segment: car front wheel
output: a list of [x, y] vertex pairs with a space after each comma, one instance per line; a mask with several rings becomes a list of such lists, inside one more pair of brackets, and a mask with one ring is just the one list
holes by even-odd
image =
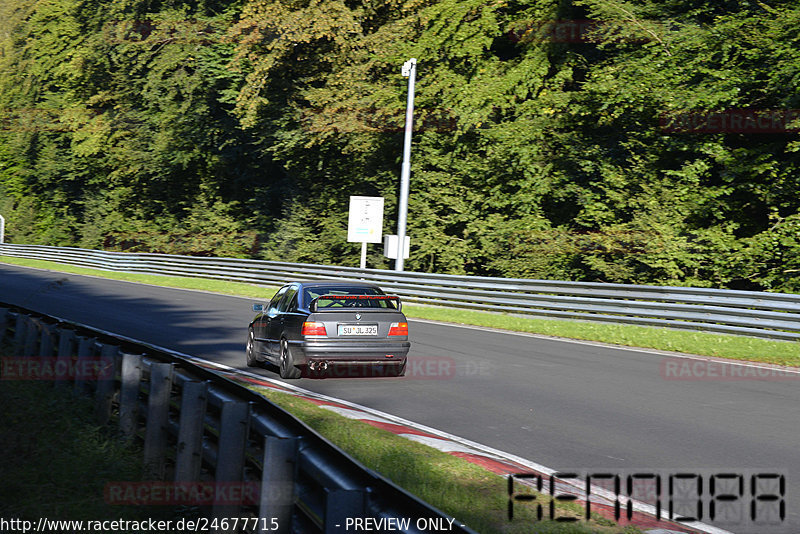
[[284, 338], [280, 343], [280, 354], [279, 371], [281, 378], [288, 379], [296, 379], [301, 377], [301, 370], [297, 368], [294, 364], [293, 358], [287, 342]]

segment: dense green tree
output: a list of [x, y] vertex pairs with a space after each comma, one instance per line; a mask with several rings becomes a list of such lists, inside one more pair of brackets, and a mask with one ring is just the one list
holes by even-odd
[[39, 4], [11, 28], [4, 49], [4, 92], [5, 130], [2, 136], [2, 191], [16, 200], [16, 206], [34, 211], [39, 231], [18, 227], [19, 216], [10, 216], [12, 239], [17, 233], [39, 242], [101, 246], [110, 233], [150, 234], [154, 239], [165, 233], [209, 232], [218, 234], [268, 228], [271, 215], [281, 212], [271, 200], [284, 172], [257, 148], [258, 140], [244, 132], [231, 112], [242, 74], [229, 68], [234, 46], [224, 36], [235, 15], [236, 5], [227, 5], [228, 11], [216, 12], [220, 5], [177, 3], [159, 6], [146, 2], [95, 3], [76, 0], [56, 0]]
[[[412, 1], [272, 0], [161, 1], [149, 0], [8, 0], [0, 9], [0, 208], [9, 216], [9, 236], [16, 241], [117, 247], [203, 254], [250, 255], [282, 260], [357, 265], [359, 246], [345, 242], [349, 195], [377, 195], [386, 197], [385, 232], [394, 231], [406, 85], [398, 67], [409, 57], [419, 58], [409, 220], [412, 249], [407, 268], [435, 272], [800, 291], [797, 239], [800, 121], [789, 112], [800, 108], [800, 7], [791, 1], [733, 2], [618, 0], [416, 0]], [[776, 128], [719, 128], [719, 119], [751, 120], [759, 111], [779, 120]], [[370, 247], [370, 266], [389, 266], [378, 247]]]

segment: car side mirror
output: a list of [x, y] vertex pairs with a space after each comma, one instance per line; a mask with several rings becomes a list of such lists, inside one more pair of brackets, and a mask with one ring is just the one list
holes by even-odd
[[264, 305], [262, 304], [253, 304], [253, 306], [252, 307], [254, 312], [262, 312], [264, 309]]

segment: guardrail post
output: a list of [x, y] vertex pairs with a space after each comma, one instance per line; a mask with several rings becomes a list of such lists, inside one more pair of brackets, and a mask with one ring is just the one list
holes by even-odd
[[8, 324], [7, 320], [8, 314], [8, 309], [0, 307], [0, 345], [2, 344], [5, 338], [7, 331]]
[[41, 358], [52, 358], [54, 350], [53, 343], [53, 325], [43, 322], [40, 325], [41, 334], [40, 339], [38, 356]]
[[14, 339], [13, 344], [14, 356], [23, 356], [26, 330], [26, 316], [21, 312], [16, 312], [15, 324]]
[[104, 425], [108, 423], [110, 419], [113, 399], [118, 368], [119, 350], [118, 346], [104, 343], [100, 351], [101, 359], [101, 367], [98, 379], [96, 391], [95, 418], [98, 424]]
[[90, 366], [88, 365], [89, 361], [93, 354], [94, 345], [97, 339], [87, 336], [77, 336], [78, 342], [77, 359], [75, 369], [74, 394], [79, 395], [85, 394], [87, 389], [87, 370]]
[[199, 482], [202, 460], [202, 440], [206, 410], [208, 382], [192, 381], [187, 381], [183, 383], [177, 444], [175, 470], [175, 482]]
[[73, 344], [75, 337], [75, 331], [64, 327], [59, 325], [58, 330], [59, 341], [56, 368], [66, 370], [65, 376], [58, 376], [53, 384], [57, 387], [67, 387], [70, 379], [70, 370], [72, 366]]
[[133, 438], [137, 430], [139, 401], [138, 400], [143, 366], [142, 355], [123, 353], [122, 357], [121, 376], [121, 383], [119, 415], [119, 424], [122, 435], [127, 439]]
[[143, 455], [146, 476], [153, 477], [160, 480], [165, 479], [165, 459], [168, 433], [169, 409], [174, 367], [172, 363], [153, 363], [150, 368], [150, 383]]
[[[217, 461], [215, 476], [216, 485], [223, 487], [227, 484], [239, 483], [243, 481], [245, 451], [249, 429], [250, 403], [239, 401], [225, 401], [222, 406], [220, 421]], [[212, 509], [212, 518], [239, 517], [241, 503], [229, 502], [220, 503], [216, 497]], [[232, 492], [225, 491], [224, 495], [230, 495]], [[227, 532], [223, 528], [216, 532]], [[239, 493], [246, 495], [244, 491]]]
[[37, 354], [37, 344], [39, 336], [38, 321], [32, 318], [26, 316], [26, 324], [24, 348], [22, 356], [26, 357], [31, 357]]
[[[299, 442], [299, 438], [283, 438], [266, 435], [264, 443], [264, 451], [260, 494], [259, 517], [276, 519], [280, 529], [288, 532], [291, 528], [291, 519], [294, 502], [294, 489], [295, 467]], [[260, 532], [269, 532], [267, 529]]]
[[364, 517], [364, 492], [360, 490], [330, 489], [326, 488], [325, 509], [325, 515], [323, 531], [326, 534], [340, 533], [347, 518], [360, 517]]

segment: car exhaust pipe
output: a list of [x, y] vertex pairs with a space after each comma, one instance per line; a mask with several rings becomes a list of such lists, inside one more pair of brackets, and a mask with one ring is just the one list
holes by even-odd
[[323, 372], [327, 370], [329, 364], [325, 361], [311, 361], [309, 364], [309, 369], [313, 372]]

